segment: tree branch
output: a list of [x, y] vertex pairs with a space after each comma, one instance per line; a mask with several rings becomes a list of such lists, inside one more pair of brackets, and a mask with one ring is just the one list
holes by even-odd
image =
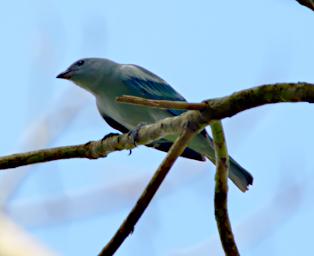
[[[171, 134], [182, 134], [176, 141], [171, 148], [167, 156], [156, 172], [153, 178], [141, 196], [139, 200], [108, 245], [104, 248], [100, 255], [112, 255], [128, 235], [133, 231], [134, 226], [145, 210], [177, 157], [181, 155], [185, 147], [196, 133], [205, 128], [210, 122], [233, 116], [240, 112], [248, 109], [266, 104], [282, 102], [314, 102], [314, 85], [307, 83], [280, 83], [282, 84], [265, 85], [237, 92], [225, 97], [207, 100], [199, 104], [191, 104], [179, 102], [156, 101], [146, 100], [138, 102], [133, 101], [132, 104], [143, 104], [154, 107], [188, 109], [197, 109], [201, 111], [190, 110], [177, 117], [167, 118], [155, 123], [141, 127], [138, 132], [137, 145], [147, 144]], [[102, 140], [94, 141], [84, 144], [40, 150], [31, 152], [11, 155], [0, 158], [0, 169], [12, 168], [25, 165], [61, 159], [76, 158], [85, 158], [94, 159], [105, 156], [114, 151], [126, 149], [131, 149], [135, 147], [134, 139], [128, 134], [123, 134], [118, 136], [112, 136]], [[227, 254], [234, 255], [239, 255], [233, 238], [227, 211], [227, 187], [226, 183], [227, 175], [227, 151], [224, 145], [224, 140], [222, 129], [219, 125], [215, 128], [216, 123], [213, 123], [213, 129], [218, 165], [216, 179], [216, 187], [215, 202], [217, 222], [224, 248]], [[222, 140], [222, 144], [218, 141]]]
[[200, 126], [196, 124], [193, 128], [190, 124], [186, 129], [175, 142], [170, 149], [166, 157], [156, 171], [154, 175], [133, 208], [127, 217], [123, 222], [115, 234], [109, 242], [104, 248], [98, 256], [106, 256], [113, 255], [130, 233], [132, 233], [135, 225], [138, 221], [146, 209], [166, 176], [178, 157], [180, 156], [189, 142], [198, 131], [200, 131]]
[[[303, 82], [296, 83], [282, 83], [263, 85], [239, 91], [227, 96], [223, 97], [205, 100], [201, 103], [190, 103], [179, 101], [152, 100], [131, 96], [127, 96], [117, 97], [120, 102], [151, 107], [154, 108], [177, 109], [186, 109], [193, 108], [201, 110], [202, 119], [210, 120], [220, 120], [227, 117], [231, 117], [243, 111], [256, 107], [268, 104], [277, 103], [288, 103], [303, 102], [314, 103], [314, 84]], [[203, 109], [203, 103], [207, 104], [207, 106]]]
[[92, 141], [85, 144], [52, 148], [16, 154], [0, 157], [0, 169], [4, 169], [13, 168], [26, 165], [51, 161], [56, 160], [75, 158], [81, 158], [96, 159], [102, 157], [106, 157], [109, 153], [126, 149], [128, 150], [134, 148], [138, 145], [145, 145], [171, 134], [177, 134], [183, 131], [186, 122], [199, 123], [204, 128], [207, 123], [203, 120], [200, 119], [200, 115], [195, 110], [182, 116], [171, 118], [167, 118], [153, 124], [143, 126], [139, 128], [136, 144], [133, 138], [128, 133], [115, 136], [109, 136], [108, 138], [97, 141]]
[[203, 110], [207, 108], [207, 104], [205, 103], [189, 103], [180, 101], [176, 101], [156, 100], [151, 100], [139, 97], [126, 95], [122, 95], [124, 96], [117, 97], [116, 101], [122, 103], [123, 103], [146, 106], [164, 109], [162, 108], [170, 109], [174, 109], [195, 110]]
[[312, 0], [296, 0], [298, 3], [309, 8], [313, 11], [314, 11], [314, 1]]
[[[182, 132], [184, 123], [188, 121], [192, 123], [198, 123], [204, 128], [212, 120], [219, 120], [224, 118], [233, 116], [242, 111], [255, 107], [271, 103], [288, 102], [305, 102], [314, 103], [314, 85], [307, 83], [279, 83], [281, 84], [265, 85], [244, 90], [234, 93], [229, 96], [207, 100], [202, 103], [208, 104], [205, 110], [199, 111], [189, 111], [177, 117], [167, 118], [156, 123], [144, 126], [139, 131], [139, 135], [136, 144], [141, 145], [148, 144], [156, 140], [165, 136]], [[62, 159], [75, 158], [85, 158], [94, 159], [105, 156], [114, 151], [126, 149], [131, 149], [135, 147], [133, 139], [127, 134], [111, 137], [105, 140], [93, 141], [86, 144], [48, 149], [0, 157], [0, 169], [14, 168], [19, 166]], [[177, 107], [182, 109], [182, 102], [176, 102], [158, 101], [158, 107], [174, 108], [177, 103]], [[145, 100], [146, 106], [156, 107], [156, 101], [150, 105], [151, 100]], [[184, 103], [187, 108], [188, 104]]]
[[221, 121], [215, 121], [211, 123], [212, 132], [214, 143], [216, 163], [216, 172], [215, 179], [216, 181], [214, 203], [215, 201], [215, 214], [216, 220], [221, 242], [226, 255], [240, 255], [236, 245], [232, 231], [231, 225], [228, 214], [227, 202], [228, 190], [228, 182], [229, 162], [229, 158], [225, 141], [223, 129]]

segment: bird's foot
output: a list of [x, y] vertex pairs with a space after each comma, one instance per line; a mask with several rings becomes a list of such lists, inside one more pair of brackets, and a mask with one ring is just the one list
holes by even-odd
[[100, 140], [103, 141], [108, 138], [116, 136], [119, 136], [121, 134], [117, 133], [110, 133], [106, 135]]
[[136, 127], [128, 132], [128, 134], [131, 138], [134, 145], [135, 146], [137, 146], [137, 142], [139, 138], [139, 131], [142, 127], [146, 125], [146, 123], [139, 123]]

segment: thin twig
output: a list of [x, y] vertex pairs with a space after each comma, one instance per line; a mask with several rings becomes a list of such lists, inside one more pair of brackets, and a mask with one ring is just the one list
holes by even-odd
[[215, 121], [211, 123], [211, 127], [213, 136], [215, 152], [216, 164], [216, 172], [215, 179], [216, 181], [214, 203], [215, 201], [215, 213], [216, 221], [220, 237], [221, 242], [226, 255], [240, 255], [236, 245], [234, 237], [232, 231], [230, 220], [228, 214], [227, 202], [228, 190], [228, 185], [229, 159], [227, 149], [225, 141], [223, 129], [221, 121]]
[[180, 156], [189, 142], [197, 132], [200, 129], [193, 129], [187, 128], [179, 138], [175, 142], [170, 149], [166, 157], [156, 171], [154, 175], [131, 211], [127, 217], [123, 222], [115, 234], [109, 242], [104, 248], [98, 256], [106, 256], [113, 255], [130, 233], [132, 233], [136, 224], [146, 209], [166, 176], [178, 157]]
[[207, 104], [205, 103], [190, 103], [179, 101], [154, 100], [146, 99], [140, 97], [125, 95], [118, 97], [116, 99], [117, 102], [130, 104], [146, 106], [163, 109], [174, 109], [195, 110], [203, 110], [207, 108]]

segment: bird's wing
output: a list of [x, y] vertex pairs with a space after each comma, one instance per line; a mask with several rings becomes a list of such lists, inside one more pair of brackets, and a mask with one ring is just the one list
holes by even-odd
[[[149, 71], [141, 67], [136, 65], [132, 65], [128, 64], [129, 65], [121, 65], [121, 71], [124, 83], [130, 88], [135, 91], [144, 98], [158, 100], [182, 101], [186, 101], [185, 98], [176, 91], [165, 81], [161, 78]], [[169, 109], [168, 111], [171, 115], [176, 116], [182, 114], [185, 110], [175, 110]]]
[[[151, 99], [163, 100], [180, 101], [186, 101], [184, 97], [177, 92], [166, 82], [158, 76], [143, 68], [135, 65], [121, 65], [122, 81], [133, 91], [137, 92], [137, 96], [139, 95], [144, 98]], [[164, 139], [160, 139], [151, 143], [145, 146], [156, 148], [161, 151], [168, 152], [173, 143]], [[205, 161], [205, 158], [200, 154], [190, 148], [186, 148], [181, 156], [183, 157], [200, 161]], [[105, 121], [112, 127], [124, 133], [129, 131], [128, 129], [113, 119], [101, 113]], [[182, 114], [186, 110], [175, 110], [169, 109], [168, 111], [171, 115], [176, 116]], [[201, 133], [204, 137], [209, 137], [204, 129]]]
[[129, 132], [129, 129], [128, 129], [118, 122], [106, 115], [99, 110], [100, 113], [103, 118], [107, 123], [109, 125], [113, 128], [123, 133], [125, 133]]

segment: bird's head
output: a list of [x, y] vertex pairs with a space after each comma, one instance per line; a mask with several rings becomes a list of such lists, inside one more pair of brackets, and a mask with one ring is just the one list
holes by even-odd
[[102, 81], [112, 73], [116, 63], [111, 61], [107, 59], [95, 58], [86, 58], [78, 60], [71, 65], [63, 72], [59, 74], [56, 78], [59, 78], [69, 80], [73, 82], [79, 86], [93, 93], [97, 90]]

